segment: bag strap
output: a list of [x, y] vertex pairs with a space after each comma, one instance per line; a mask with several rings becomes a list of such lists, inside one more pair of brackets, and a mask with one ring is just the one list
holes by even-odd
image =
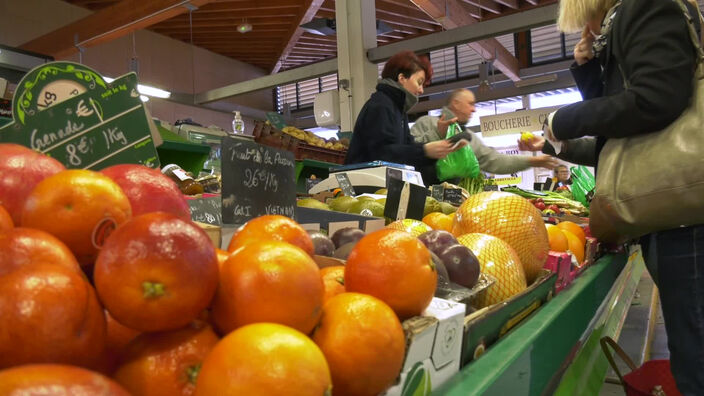
[[626, 385], [622, 375], [617, 365], [611, 352], [611, 349], [625, 362], [632, 371], [637, 369], [636, 365], [620, 346], [609, 336], [605, 336], [600, 339], [600, 343], [603, 351], [610, 365], [617, 375], [625, 390]]

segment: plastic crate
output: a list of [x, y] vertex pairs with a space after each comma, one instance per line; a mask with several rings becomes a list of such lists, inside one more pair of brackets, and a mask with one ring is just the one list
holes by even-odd
[[315, 146], [307, 143], [283, 132], [270, 125], [260, 121], [256, 121], [253, 133], [254, 139], [257, 143], [293, 152], [295, 159], [299, 160], [308, 159], [340, 164], [344, 163], [346, 151], [336, 150]]

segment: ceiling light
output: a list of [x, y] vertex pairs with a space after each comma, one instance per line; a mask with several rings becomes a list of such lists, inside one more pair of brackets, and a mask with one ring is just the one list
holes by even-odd
[[[138, 87], [138, 91], [141, 95], [145, 95], [147, 96], [167, 99], [171, 97], [171, 92], [157, 88], [145, 85], [138, 84], [137, 89]], [[103, 76], [103, 79], [108, 83], [114, 82], [113, 78]]]
[[140, 100], [141, 98], [142, 102], [147, 102], [149, 101], [149, 97], [145, 95], [140, 95]]
[[246, 33], [251, 31], [253, 27], [252, 26], [251, 24], [245, 21], [237, 26], [237, 31], [240, 33]]

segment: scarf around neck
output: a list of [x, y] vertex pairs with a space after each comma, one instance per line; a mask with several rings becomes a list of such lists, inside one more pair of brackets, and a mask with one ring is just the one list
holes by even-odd
[[378, 81], [379, 84], [387, 85], [401, 90], [405, 95], [405, 99], [404, 103], [403, 112], [406, 113], [410, 110], [411, 107], [418, 103], [418, 97], [414, 95], [404, 88], [398, 81], [389, 78], [385, 78]]
[[621, 4], [621, 0], [619, 0], [609, 9], [604, 18], [601, 25], [601, 34], [595, 38], [593, 45], [594, 56], [598, 59], [606, 47], [608, 35], [612, 27], [613, 21], [616, 14], [618, 8]]

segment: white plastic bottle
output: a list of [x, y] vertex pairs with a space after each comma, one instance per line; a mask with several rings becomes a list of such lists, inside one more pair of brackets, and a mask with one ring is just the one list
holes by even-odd
[[234, 118], [232, 122], [233, 132], [235, 135], [239, 135], [244, 134], [244, 122], [239, 111], [234, 111]]

